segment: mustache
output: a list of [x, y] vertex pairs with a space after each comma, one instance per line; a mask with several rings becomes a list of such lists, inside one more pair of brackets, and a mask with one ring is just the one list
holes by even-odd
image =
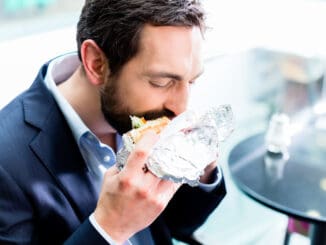
[[147, 120], [152, 120], [165, 116], [169, 118], [172, 118], [176, 116], [175, 113], [170, 110], [166, 109], [162, 109], [164, 110], [156, 111], [148, 111], [142, 114], [135, 116], [141, 117], [143, 117]]

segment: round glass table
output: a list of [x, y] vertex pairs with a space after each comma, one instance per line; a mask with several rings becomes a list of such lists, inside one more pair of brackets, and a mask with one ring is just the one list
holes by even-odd
[[296, 218], [310, 223], [310, 228], [309, 235], [311, 240], [311, 244], [326, 244], [326, 131], [313, 128], [308, 128], [292, 137], [292, 142], [289, 148], [289, 154], [274, 154], [267, 152], [265, 144], [265, 133], [257, 134], [245, 139], [237, 144], [231, 151], [228, 160], [231, 175], [238, 188], [250, 197], [262, 204], [277, 211]]

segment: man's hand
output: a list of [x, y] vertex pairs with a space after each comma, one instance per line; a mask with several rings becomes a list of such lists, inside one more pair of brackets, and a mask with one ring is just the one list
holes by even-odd
[[210, 163], [212, 164], [207, 165], [204, 171], [204, 173], [200, 178], [200, 182], [206, 184], [208, 184], [212, 182], [211, 179], [212, 181], [212, 174], [214, 171], [217, 165], [216, 161], [214, 162]]
[[147, 172], [142, 170], [152, 147], [159, 137], [152, 131], [145, 134], [141, 140], [137, 143], [134, 151], [130, 155], [125, 166], [120, 172], [114, 167], [108, 170], [105, 175], [97, 206], [94, 215], [97, 222], [109, 235], [113, 239], [117, 242], [121, 243], [129, 239], [132, 235], [150, 225], [159, 215], [165, 208], [172, 197], [181, 185], [169, 181], [160, 179], [147, 170]]

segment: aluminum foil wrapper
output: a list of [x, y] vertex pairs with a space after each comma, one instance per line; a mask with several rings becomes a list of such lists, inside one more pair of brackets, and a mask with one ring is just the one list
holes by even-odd
[[[186, 183], [192, 186], [198, 185], [200, 177], [204, 172], [205, 167], [216, 160], [218, 156], [219, 143], [225, 140], [232, 132], [234, 128], [234, 123], [232, 110], [230, 105], [222, 105], [217, 107], [213, 107], [204, 112], [200, 112], [192, 110], [188, 110], [181, 114], [170, 122], [160, 134], [160, 138], [153, 147], [146, 164], [149, 170], [155, 175], [160, 178], [170, 180], [179, 183]], [[130, 153], [134, 147], [130, 142], [125, 142], [124, 147], [117, 153], [117, 167], [122, 169]]]

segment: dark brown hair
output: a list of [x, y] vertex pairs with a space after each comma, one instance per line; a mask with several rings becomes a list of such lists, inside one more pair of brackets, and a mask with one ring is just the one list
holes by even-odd
[[150, 24], [156, 26], [198, 26], [203, 33], [205, 29], [204, 19], [205, 15], [198, 0], [86, 0], [77, 27], [77, 36], [78, 52], [80, 59], [80, 48], [83, 41], [90, 39], [94, 40], [107, 56], [109, 63], [111, 75], [118, 73], [123, 65], [136, 55], [138, 50], [139, 44], [140, 34], [145, 24]]

